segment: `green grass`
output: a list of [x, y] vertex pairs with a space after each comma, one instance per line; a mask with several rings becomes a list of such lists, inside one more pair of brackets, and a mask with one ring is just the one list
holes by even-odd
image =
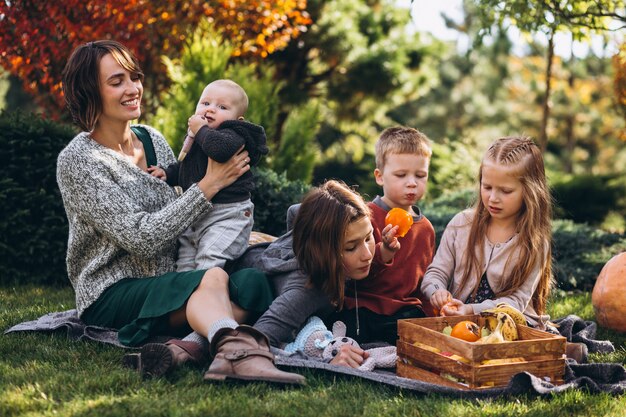
[[[477, 401], [452, 399], [435, 395], [422, 395], [352, 378], [344, 378], [312, 371], [303, 371], [309, 384], [302, 388], [281, 388], [262, 383], [242, 384], [204, 383], [201, 370], [190, 368], [179, 369], [166, 379], [142, 380], [138, 374], [119, 365], [125, 350], [96, 343], [70, 340], [61, 332], [51, 334], [21, 333], [0, 336], [0, 416], [229, 416], [372, 416], [601, 416], [622, 416], [626, 403], [626, 396], [593, 395], [582, 391], [571, 391], [543, 399], [530, 396]], [[25, 286], [7, 288], [0, 286], [0, 330], [20, 322], [36, 318], [48, 312], [74, 308], [72, 289]], [[594, 319], [588, 293], [562, 294], [554, 297], [550, 306], [552, 317], [575, 314], [587, 319]], [[600, 329], [598, 337], [613, 341], [619, 351], [610, 355], [592, 355], [592, 361], [626, 363], [626, 336]]]

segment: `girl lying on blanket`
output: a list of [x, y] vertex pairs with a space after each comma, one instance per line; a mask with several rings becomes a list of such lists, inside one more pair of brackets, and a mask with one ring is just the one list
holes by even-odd
[[[326, 320], [334, 312], [342, 308], [347, 280], [362, 280], [368, 276], [377, 247], [374, 241], [369, 209], [361, 196], [341, 182], [331, 180], [308, 192], [301, 205], [290, 207], [287, 220], [289, 231], [268, 246], [251, 247], [238, 262], [235, 269], [253, 267], [266, 273], [272, 285], [276, 297], [270, 307], [255, 323], [254, 328], [268, 335], [273, 346], [282, 348], [294, 339], [309, 317], [314, 315]], [[350, 345], [344, 345], [330, 363], [358, 368], [369, 355], [360, 348]], [[393, 238], [390, 226], [382, 231]]]
[[[301, 205], [290, 208], [287, 224], [293, 223], [293, 228], [270, 245], [259, 256], [252, 251], [244, 255], [242, 263], [252, 260], [255, 267], [265, 272], [273, 286], [276, 297], [267, 312], [260, 317], [254, 327], [268, 335], [273, 346], [281, 347], [294, 340], [297, 334], [309, 317], [314, 315], [324, 318], [343, 306], [344, 292], [347, 279], [361, 280], [368, 276], [374, 255], [375, 245], [369, 210], [361, 196], [342, 183], [331, 180], [312, 190], [305, 196]], [[359, 367], [368, 356], [363, 350], [352, 345], [344, 345], [331, 363], [355, 367]]]

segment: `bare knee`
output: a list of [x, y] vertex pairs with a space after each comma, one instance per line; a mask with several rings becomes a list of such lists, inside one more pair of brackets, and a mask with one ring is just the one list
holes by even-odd
[[229, 276], [223, 269], [215, 267], [217, 268], [212, 268], [206, 271], [203, 277], [199, 286], [199, 289], [208, 289], [212, 290], [217, 289], [223, 289], [228, 288]]

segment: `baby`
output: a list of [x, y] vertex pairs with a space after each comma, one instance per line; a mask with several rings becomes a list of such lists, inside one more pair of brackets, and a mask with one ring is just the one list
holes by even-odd
[[[166, 181], [169, 185], [182, 187], [185, 191], [205, 175], [209, 158], [219, 162], [225, 162], [243, 147], [248, 152], [250, 165], [254, 167], [268, 151], [265, 133], [263, 127], [244, 121], [244, 115], [248, 107], [248, 98], [244, 90], [236, 83], [230, 80], [221, 79], [211, 82], [203, 90], [194, 115], [189, 118], [187, 143], [192, 145], [184, 147], [178, 162], [171, 165], [164, 169], [157, 167], [147, 168], [151, 175]], [[249, 170], [230, 186], [220, 191], [212, 200], [213, 208], [181, 235], [177, 270], [182, 271], [224, 266], [226, 261], [238, 258], [248, 246], [248, 241], [253, 225], [253, 212], [254, 206], [251, 200], [251, 192], [255, 187], [253, 174]]]

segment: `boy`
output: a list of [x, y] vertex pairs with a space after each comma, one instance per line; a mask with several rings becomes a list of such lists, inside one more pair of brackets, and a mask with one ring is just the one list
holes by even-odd
[[[422, 304], [426, 302], [420, 291], [420, 282], [433, 257], [435, 248], [435, 234], [433, 226], [416, 205], [425, 193], [432, 151], [428, 138], [418, 130], [406, 127], [393, 127], [383, 131], [375, 146], [376, 166], [374, 173], [376, 183], [384, 188], [382, 197], [378, 196], [368, 204], [372, 212], [372, 224], [374, 228], [374, 239], [377, 244], [375, 256], [368, 278], [347, 283], [344, 307], [340, 318], [347, 326], [349, 335], [360, 342], [385, 341], [395, 345], [397, 337], [397, 319], [424, 317], [425, 313]], [[396, 237], [397, 227], [386, 227], [385, 220], [388, 211], [395, 207], [404, 209], [412, 215], [414, 223], [405, 237]]]
[[[248, 98], [244, 90], [233, 81], [224, 79], [211, 82], [204, 89], [198, 102], [195, 113], [188, 120], [188, 138], [182, 152], [178, 162], [169, 166], [164, 170], [158, 167], [149, 167], [149, 171], [153, 176], [163, 179], [171, 186], [180, 186], [185, 190], [200, 179], [207, 171], [208, 157], [218, 162], [225, 162], [243, 147], [249, 154], [249, 162], [251, 166], [256, 165], [262, 157], [268, 153], [265, 133], [263, 127], [244, 121], [243, 117], [248, 107]], [[179, 240], [180, 244], [177, 271], [224, 267], [226, 261], [238, 258], [247, 247], [249, 238], [253, 225], [253, 205], [250, 194], [255, 185], [252, 173], [248, 171], [239, 178], [230, 186], [221, 190], [212, 200], [213, 208], [183, 233]]]

